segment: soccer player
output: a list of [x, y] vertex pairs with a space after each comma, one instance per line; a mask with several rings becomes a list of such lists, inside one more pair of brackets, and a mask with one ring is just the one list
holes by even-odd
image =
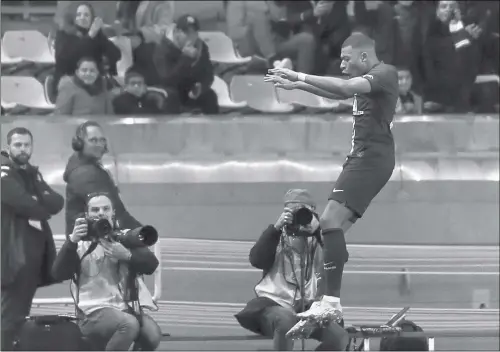
[[327, 312], [335, 312], [333, 318], [340, 318], [342, 314], [340, 299], [341, 284], [344, 265], [348, 258], [348, 254], [344, 234], [365, 211], [370, 203], [391, 177], [395, 164], [395, 148], [391, 128], [398, 96], [398, 74], [396, 68], [379, 61], [375, 52], [375, 42], [364, 34], [354, 32], [343, 44], [341, 52], [341, 68], [348, 79], [308, 75], [283, 68], [271, 69], [264, 80], [273, 83], [277, 88], [305, 90], [324, 97], [345, 99], [353, 96], [353, 124], [352, 147], [341, 172], [329, 197], [328, 203], [320, 219], [324, 244], [324, 261], [326, 293], [318, 303], [313, 305], [309, 310], [299, 315], [312, 320], [324, 317]]

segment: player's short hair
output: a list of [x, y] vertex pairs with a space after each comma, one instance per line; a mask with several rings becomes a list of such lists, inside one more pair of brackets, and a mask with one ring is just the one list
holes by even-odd
[[33, 136], [30, 130], [24, 127], [15, 127], [8, 132], [7, 137], [7, 144], [10, 145], [12, 140], [12, 136], [15, 134], [22, 135], [29, 135], [32, 142], [33, 142]]
[[375, 48], [375, 41], [365, 34], [360, 32], [354, 32], [344, 41], [342, 47], [345, 47], [350, 46], [354, 49], [366, 49]]

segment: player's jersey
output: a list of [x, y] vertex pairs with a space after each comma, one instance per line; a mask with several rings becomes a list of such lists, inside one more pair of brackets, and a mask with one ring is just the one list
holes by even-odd
[[367, 94], [355, 94], [353, 101], [353, 126], [352, 145], [350, 157], [359, 157], [373, 155], [385, 155], [389, 157], [394, 157], [394, 142], [391, 130], [394, 114], [398, 98], [398, 75], [395, 67], [381, 62], [375, 66], [366, 74], [362, 76], [370, 82], [371, 86], [371, 92]]

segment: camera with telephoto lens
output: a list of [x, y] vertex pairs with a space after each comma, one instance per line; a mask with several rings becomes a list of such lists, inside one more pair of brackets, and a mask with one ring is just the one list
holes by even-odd
[[110, 235], [113, 231], [112, 226], [107, 219], [86, 218], [87, 226], [87, 235], [81, 240], [86, 241], [92, 241], [104, 238]]
[[129, 249], [153, 246], [157, 242], [158, 238], [158, 234], [156, 229], [153, 226], [147, 225], [130, 230], [124, 233], [117, 232], [113, 232], [109, 237], [111, 239], [122, 244], [125, 247]]
[[292, 223], [285, 226], [285, 232], [289, 235], [299, 235], [299, 230], [301, 226], [305, 226], [309, 225], [312, 221], [313, 217], [313, 213], [309, 208], [305, 207], [300, 207], [292, 211]]

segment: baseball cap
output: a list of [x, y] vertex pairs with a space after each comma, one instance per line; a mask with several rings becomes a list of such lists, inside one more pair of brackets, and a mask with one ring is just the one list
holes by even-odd
[[189, 30], [191, 28], [196, 31], [200, 31], [200, 27], [198, 19], [191, 15], [187, 14], [181, 16], [175, 20], [176, 29], [177, 28], [185, 32]]
[[312, 207], [316, 207], [316, 204], [313, 199], [311, 195], [307, 190], [303, 189], [291, 189], [285, 194], [284, 198], [284, 202], [285, 206], [288, 204], [302, 204], [307, 205]]

